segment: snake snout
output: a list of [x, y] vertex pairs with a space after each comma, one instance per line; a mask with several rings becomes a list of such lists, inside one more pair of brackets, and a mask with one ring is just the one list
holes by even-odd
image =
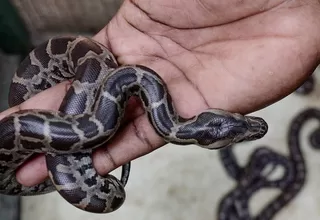
[[248, 125], [248, 134], [245, 140], [254, 140], [262, 138], [267, 132], [268, 130], [268, 125], [264, 119], [257, 117], [251, 116], [247, 116], [246, 119], [246, 121]]

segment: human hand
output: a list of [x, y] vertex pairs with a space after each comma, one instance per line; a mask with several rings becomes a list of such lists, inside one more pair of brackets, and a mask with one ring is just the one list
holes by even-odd
[[[119, 11], [105, 28], [93, 38], [108, 47], [116, 56], [120, 64], [139, 64], [147, 66], [156, 71], [166, 82], [176, 108], [181, 116], [190, 117], [208, 108], [219, 108], [234, 112], [249, 113], [276, 102], [293, 91], [313, 72], [319, 61], [318, 53], [320, 41], [318, 27], [320, 23], [319, 14], [320, 4], [317, 0], [295, 1], [274, 0], [240, 1], [228, 0], [224, 1], [212, 0], [192, 1], [148, 0], [126, 0]], [[98, 149], [94, 154], [94, 165], [100, 174], [105, 174], [125, 163], [163, 146], [164, 142], [153, 130], [138, 101], [133, 101], [129, 105], [126, 117], [126, 124], [106, 146]], [[57, 110], [68, 87], [68, 81], [39, 94], [22, 104], [0, 114], [3, 117], [19, 109], [38, 108]], [[44, 156], [40, 155], [23, 166], [17, 173], [18, 181], [28, 186], [41, 182], [47, 175]]]

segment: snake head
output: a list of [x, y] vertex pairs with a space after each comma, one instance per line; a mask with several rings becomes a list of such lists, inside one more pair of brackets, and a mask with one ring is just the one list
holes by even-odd
[[238, 142], [243, 141], [247, 141], [256, 140], [261, 138], [266, 134], [268, 130], [268, 126], [266, 122], [262, 118], [251, 116], [244, 116], [245, 123], [247, 127], [247, 130], [243, 136], [239, 135], [240, 140], [235, 140]]
[[188, 126], [181, 127], [176, 134], [177, 137], [181, 139], [187, 139], [191, 137], [195, 144], [204, 148], [211, 149], [216, 149], [229, 146], [239, 142], [256, 140], [261, 138], [267, 133], [268, 127], [267, 123], [261, 118], [252, 116], [245, 116], [235, 113], [231, 113], [221, 110], [212, 109], [202, 113], [195, 118], [192, 123], [188, 124]]
[[251, 141], [259, 139], [263, 137], [267, 133], [268, 129], [268, 124], [262, 118], [251, 116], [245, 116], [238, 114], [233, 114], [230, 113], [219, 115], [220, 127], [218, 127], [216, 132], [217, 140], [209, 145], [211, 149], [215, 149], [224, 147], [232, 145], [236, 143], [247, 141]]

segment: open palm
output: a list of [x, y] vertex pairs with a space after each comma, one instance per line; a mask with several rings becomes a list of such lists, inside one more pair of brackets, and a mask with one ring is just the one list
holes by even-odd
[[[221, 108], [232, 112], [249, 113], [264, 107], [280, 99], [294, 91], [314, 70], [318, 64], [320, 39], [319, 27], [320, 23], [320, 3], [315, 0], [295, 1], [273, 0], [258, 0], [254, 1], [244, 0], [208, 0], [186, 1], [158, 0], [125, 0], [121, 8], [108, 25], [93, 38], [106, 45], [116, 56], [120, 64], [140, 64], [150, 67], [163, 77], [168, 87], [178, 112], [183, 116], [190, 117], [209, 107], [214, 108]], [[102, 175], [131, 160], [148, 153], [164, 144], [163, 140], [154, 132], [138, 101], [132, 100], [127, 115], [127, 123], [107, 147], [97, 150], [94, 156], [95, 166]], [[7, 110], [2, 116], [17, 109], [32, 108], [35, 102], [46, 100], [40, 103], [45, 108], [57, 110], [65, 92], [65, 84], [44, 92], [15, 108]], [[43, 155], [26, 164], [19, 172], [18, 177], [19, 181], [26, 185], [32, 185], [42, 181], [47, 175]], [[52, 100], [45, 97], [56, 97]]]

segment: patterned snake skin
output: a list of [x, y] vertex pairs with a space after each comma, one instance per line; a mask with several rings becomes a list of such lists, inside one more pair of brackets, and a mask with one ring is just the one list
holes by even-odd
[[[315, 108], [308, 108], [303, 110], [292, 120], [287, 137], [289, 153], [287, 157], [266, 147], [262, 147], [256, 148], [249, 158], [249, 163], [244, 167], [240, 167], [233, 152], [232, 147], [224, 148], [220, 150], [220, 158], [229, 176], [233, 178], [237, 182], [237, 186], [223, 197], [218, 208], [218, 220], [270, 220], [274, 218], [280, 210], [284, 208], [301, 190], [305, 183], [307, 170], [303, 153], [301, 150], [302, 139], [301, 134], [304, 127], [308, 122], [313, 120], [320, 121], [320, 110]], [[281, 193], [274, 199], [267, 204], [256, 216], [252, 216], [249, 209], [249, 201], [255, 193], [262, 189], [269, 189], [267, 188], [279, 189]], [[308, 135], [311, 147], [318, 150], [320, 146], [320, 127], [318, 127]], [[284, 172], [278, 179], [268, 179], [277, 166], [282, 167]], [[273, 168], [267, 172], [268, 168]]]
[[[120, 126], [124, 113], [127, 101], [132, 96], [139, 96], [142, 101], [147, 114], [155, 130], [165, 141], [181, 145], [194, 144], [207, 149], [216, 149], [239, 142], [259, 139], [265, 135], [268, 127], [263, 119], [251, 116], [244, 116], [216, 109], [209, 109], [196, 116], [188, 119], [182, 118], [176, 113], [166, 86], [160, 77], [152, 70], [143, 66], [134, 65], [130, 66], [118, 66], [114, 57], [105, 47], [90, 39], [82, 37], [63, 37], [51, 39], [35, 48], [21, 64], [14, 77], [10, 88], [9, 99], [10, 106], [14, 106], [19, 104], [40, 92], [66, 80], [72, 80], [72, 84], [61, 105], [59, 111], [29, 110], [20, 111], [12, 114], [0, 121], [0, 193], [11, 195], [34, 195], [46, 193], [56, 190], [70, 203], [76, 207], [94, 213], [107, 213], [118, 209], [123, 203], [125, 199], [125, 186], [129, 176], [130, 164], [122, 166], [122, 175], [120, 180], [111, 175], [103, 176], [98, 175], [92, 164], [91, 154], [92, 150], [106, 143], [116, 132]], [[25, 187], [18, 183], [15, 177], [15, 170], [25, 161], [37, 153], [45, 153], [50, 178], [40, 184], [33, 187]]]
[[[306, 181], [307, 169], [301, 147], [303, 140], [301, 133], [304, 127], [308, 122], [313, 120], [320, 121], [320, 110], [312, 107], [303, 110], [295, 116], [290, 125], [287, 137], [289, 153], [287, 157], [265, 146], [256, 148], [252, 153], [246, 166], [240, 166], [233, 151], [234, 146], [230, 146], [219, 150], [221, 161], [228, 175], [237, 182], [236, 187], [224, 196], [221, 200], [218, 209], [218, 220], [271, 220], [288, 204], [293, 200], [303, 187]], [[257, 215], [253, 216], [250, 211], [249, 202], [253, 195], [260, 190], [270, 188], [280, 190], [280, 194], [266, 205]], [[312, 74], [294, 93], [300, 96], [305, 96], [314, 91], [315, 85], [315, 78]], [[309, 135], [309, 142], [311, 147], [316, 150], [320, 149], [320, 126]], [[281, 177], [275, 180], [268, 179], [278, 167], [282, 167], [284, 172]]]

